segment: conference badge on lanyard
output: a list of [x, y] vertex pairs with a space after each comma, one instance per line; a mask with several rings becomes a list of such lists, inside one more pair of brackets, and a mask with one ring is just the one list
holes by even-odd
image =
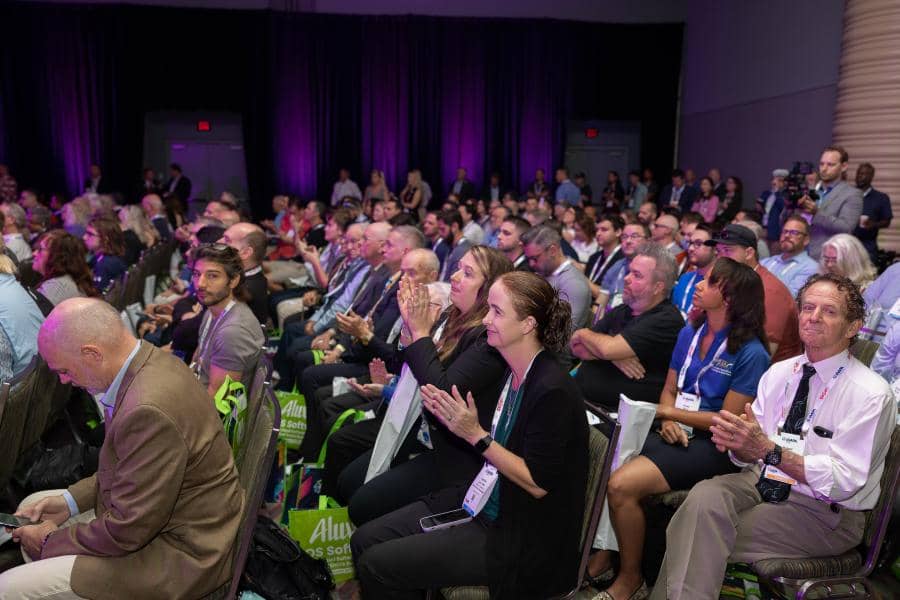
[[[464, 496], [463, 507], [473, 517], [477, 515], [483, 510], [490, 498], [499, 478], [499, 474], [495, 466], [486, 460], [484, 465], [472, 483]], [[535, 359], [540, 351], [532, 359], [526, 372], [519, 384], [518, 394], [514, 394], [510, 397], [510, 390], [512, 382], [512, 373], [508, 378], [498, 400], [492, 422], [491, 435], [496, 436], [498, 424], [507, 404], [511, 400], [515, 403], [519, 395], [523, 393], [525, 380]], [[512, 425], [508, 422], [511, 416], [507, 416], [506, 429], [507, 433]]]

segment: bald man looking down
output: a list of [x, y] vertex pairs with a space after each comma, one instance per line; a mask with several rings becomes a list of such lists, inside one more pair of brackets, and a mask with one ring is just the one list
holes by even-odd
[[112, 600], [144, 598], [199, 598], [213, 591], [230, 579], [233, 546], [242, 513], [243, 497], [231, 452], [216, 414], [203, 387], [185, 365], [175, 357], [134, 338], [111, 306], [98, 299], [76, 298], [60, 302], [39, 330], [38, 345], [41, 355], [60, 380], [103, 395], [107, 433], [100, 451], [97, 474], [75, 483], [66, 490], [44, 491], [26, 498], [17, 513], [40, 523], [14, 529], [13, 535], [32, 562], [0, 574], [0, 599], [43, 597]]
[[237, 250], [241, 260], [244, 272], [244, 285], [249, 294], [248, 305], [261, 324], [265, 325], [268, 318], [268, 285], [262, 268], [267, 246], [267, 238], [261, 227], [251, 223], [241, 222], [228, 227], [219, 242], [228, 245]]

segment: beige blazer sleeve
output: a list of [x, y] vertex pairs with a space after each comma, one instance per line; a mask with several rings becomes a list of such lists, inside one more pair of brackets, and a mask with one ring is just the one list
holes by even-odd
[[68, 527], [51, 535], [44, 546], [41, 558], [65, 555], [122, 556], [142, 548], [158, 535], [169, 519], [176, 502], [186, 467], [187, 452], [182, 436], [168, 415], [153, 406], [141, 405], [128, 412], [118, 412], [113, 430], [112, 449], [118, 463], [106, 469], [115, 469], [115, 476], [111, 473], [97, 472], [97, 492], [100, 496], [98, 506], [102, 509], [91, 522]]
[[84, 512], [94, 509], [96, 504], [96, 498], [97, 486], [96, 473], [71, 485], [68, 489], [74, 500], [80, 512]]

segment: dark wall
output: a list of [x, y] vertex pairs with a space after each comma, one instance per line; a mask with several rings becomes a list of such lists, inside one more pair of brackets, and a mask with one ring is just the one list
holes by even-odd
[[97, 160], [120, 189], [130, 189], [140, 172], [144, 115], [151, 110], [224, 110], [243, 114], [252, 204], [264, 208], [275, 191], [327, 196], [339, 165], [349, 165], [360, 184], [370, 168], [385, 168], [392, 189], [400, 189], [407, 167], [420, 166], [437, 193], [442, 193], [448, 174], [465, 160], [479, 184], [493, 168], [519, 187], [540, 167], [549, 168], [562, 159], [566, 119], [592, 118], [642, 121], [644, 163], [663, 169], [671, 163], [682, 25], [614, 25], [547, 20], [312, 15], [251, 11], [217, 11], [121, 6], [66, 6], [11, 3], [0, 7], [5, 33], [0, 39], [0, 160], [8, 162], [21, 184], [77, 194], [89, 163]]

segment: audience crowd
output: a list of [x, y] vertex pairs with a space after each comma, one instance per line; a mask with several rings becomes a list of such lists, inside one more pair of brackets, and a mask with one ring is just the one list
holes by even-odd
[[[0, 574], [0, 597], [144, 598], [149, 588], [168, 598], [201, 597], [226, 583], [243, 502], [236, 469], [212, 400], [235, 382], [249, 386], [264, 352], [272, 358], [275, 389], [304, 394], [308, 429], [294, 459], [314, 460], [327, 439], [322, 492], [346, 505], [356, 529], [350, 545], [362, 598], [423, 598], [426, 590], [453, 585], [488, 585], [494, 598], [544, 598], [569, 591], [576, 581], [589, 465], [585, 401], [615, 414], [622, 396], [654, 405], [655, 421], [637, 456], [611, 473], [607, 510], [619, 547], [596, 547], [587, 570], [601, 600], [639, 600], [651, 594], [641, 569], [646, 527], [643, 499], [674, 490], [691, 490], [668, 528], [665, 557], [653, 598], [716, 598], [728, 563], [839, 554], [860, 543], [867, 511], [873, 509], [897, 412], [894, 399], [900, 383], [900, 272], [877, 247], [878, 232], [891, 224], [890, 200], [873, 186], [875, 166], [863, 162], [850, 183], [846, 150], [830, 145], [810, 175], [774, 168], [770, 189], [746, 196], [740, 176], [675, 169], [666, 181], [656, 181], [652, 171], [608, 172], [604, 189], [593, 191], [584, 174], [556, 168], [551, 181], [542, 168], [521, 194], [494, 172], [479, 190], [464, 167], [439, 191], [413, 169], [398, 193], [389, 190], [383, 171], [372, 169], [363, 190], [343, 168], [326, 201], [275, 195], [268, 218], [252, 220], [248, 203], [228, 192], [204, 202], [191, 197], [191, 182], [175, 163], [165, 184], [148, 168], [128, 194], [116, 193], [98, 165], [91, 165], [82, 194], [66, 202], [18, 186], [8, 168], [0, 166], [0, 381], [24, 374], [37, 354], [61, 380], [93, 394], [106, 429], [97, 473], [65, 489], [33, 493], [17, 510], [36, 523], [10, 530], [29, 562]], [[134, 320], [103, 300], [144, 252], [161, 244], [175, 246], [170, 272]], [[457, 526], [423, 533], [421, 518], [463, 508], [470, 516]], [[367, 417], [327, 434], [346, 408], [360, 408]], [[870, 367], [854, 357], [865, 342], [878, 349]]]

